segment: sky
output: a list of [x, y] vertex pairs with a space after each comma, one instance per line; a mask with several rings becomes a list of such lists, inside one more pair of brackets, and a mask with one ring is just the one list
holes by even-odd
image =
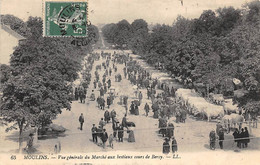
[[[181, 15], [187, 18], [198, 18], [203, 11], [210, 9], [214, 10], [220, 7], [225, 7], [232, 6], [235, 8], [240, 8], [244, 3], [252, 1], [250, 0], [183, 0], [183, 7], [180, 0], [88, 0], [89, 6], [89, 19], [91, 23], [97, 25], [99, 24], [116, 23], [121, 20], [125, 19], [131, 23], [136, 19], [143, 19], [149, 23], [157, 24], [155, 23], [166, 24], [172, 24], [178, 15]], [[26, 21], [29, 16], [42, 16], [42, 0], [0, 0], [0, 14], [12, 14]], [[62, 0], [55, 0], [60, 1]]]

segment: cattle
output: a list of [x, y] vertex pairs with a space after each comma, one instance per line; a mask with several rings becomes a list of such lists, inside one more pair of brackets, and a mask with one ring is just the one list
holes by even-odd
[[224, 100], [226, 101], [222, 102], [222, 105], [226, 114], [233, 113], [237, 113], [238, 112], [238, 108], [237, 105], [233, 105], [233, 103], [232, 99], [227, 99], [229, 100]]
[[216, 106], [209, 106], [211, 107], [204, 108], [202, 111], [202, 112], [208, 119], [208, 121], [210, 121], [212, 117], [218, 118], [216, 117], [218, 117], [222, 118], [224, 115], [224, 111], [222, 107]]
[[236, 114], [229, 114], [231, 115], [226, 115], [222, 118], [222, 122], [224, 125], [224, 126], [228, 131], [229, 132], [231, 128], [236, 128], [237, 123], [240, 129], [242, 126], [243, 121], [244, 123], [244, 117], [242, 115]]

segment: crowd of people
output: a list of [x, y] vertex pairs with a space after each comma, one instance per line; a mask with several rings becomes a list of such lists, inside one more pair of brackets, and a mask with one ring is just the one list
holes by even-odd
[[[100, 121], [97, 128], [94, 124], [92, 130], [93, 142], [97, 143], [97, 136], [101, 139], [104, 148], [107, 140], [109, 141], [109, 146], [113, 147], [113, 141], [115, 138], [119, 142], [124, 142], [124, 132], [129, 133], [128, 142], [135, 142], [133, 127], [136, 125], [132, 122], [127, 121], [128, 109], [128, 96], [124, 96], [120, 97], [120, 103], [124, 106], [126, 111], [121, 123], [118, 121], [115, 110], [109, 111], [110, 107], [114, 104], [114, 100], [116, 96], [116, 92], [112, 87], [112, 83], [111, 79], [112, 73], [114, 73], [116, 82], [120, 82], [122, 78], [121, 74], [116, 72], [118, 71], [117, 64], [124, 64], [123, 73], [124, 71], [124, 78], [128, 79], [133, 86], [135, 99], [130, 103], [129, 109], [130, 115], [140, 115], [140, 106], [144, 97], [141, 89], [146, 89], [147, 93], [147, 98], [151, 99], [152, 103], [150, 106], [146, 101], [144, 108], [145, 116], [148, 116], [151, 109], [153, 113], [152, 117], [158, 120], [159, 124], [158, 125], [159, 129], [158, 133], [167, 140], [163, 143], [163, 153], [169, 153], [167, 148], [168, 144], [171, 139], [174, 146], [172, 151], [177, 152], [177, 143], [174, 134], [174, 124], [170, 120], [174, 117], [176, 123], [185, 123], [188, 113], [188, 109], [181, 99], [175, 96], [176, 89], [174, 87], [170, 87], [163, 83], [159, 83], [157, 79], [152, 79], [150, 73], [141, 67], [134, 61], [130, 59], [128, 55], [124, 55], [114, 52], [114, 54], [101, 52], [102, 59], [106, 61], [101, 65], [97, 65], [95, 73], [95, 78], [93, 82], [94, 88], [90, 96], [91, 102], [96, 100], [99, 108], [104, 111], [104, 116]], [[210, 133], [210, 148], [215, 149], [216, 140], [218, 140], [220, 148], [224, 149], [223, 143], [225, 135], [223, 128], [218, 128], [217, 133], [212, 131]], [[246, 147], [250, 140], [239, 140], [239, 137], [250, 137], [246, 128], [235, 132], [233, 134], [238, 147]], [[104, 126], [112, 122], [112, 129], [113, 131], [109, 137]], [[95, 97], [95, 90], [99, 90], [99, 96]], [[76, 90], [82, 91], [81, 86]], [[102, 70], [104, 74], [100, 76]], [[77, 93], [84, 93], [84, 87], [82, 92]], [[159, 88], [163, 90], [155, 90]], [[80, 99], [80, 94], [77, 95]], [[75, 97], [76, 99], [76, 92]]]
[[[216, 142], [218, 139], [220, 149], [224, 149], [224, 147], [223, 143], [225, 139], [225, 130], [219, 121], [216, 125], [216, 131], [214, 130], [211, 131], [209, 135], [210, 143], [210, 149], [215, 150], [216, 148]], [[245, 127], [240, 129], [236, 128], [235, 129], [232, 135], [233, 135], [234, 141], [234, 142], [238, 144], [236, 145], [239, 149], [243, 148], [247, 148], [250, 141], [249, 133], [247, 127]]]
[[[101, 52], [99, 59], [101, 58], [106, 61], [101, 64], [102, 65], [97, 65], [94, 73], [95, 75], [93, 82], [94, 90], [93, 88], [90, 97], [90, 101], [96, 101], [99, 108], [104, 111], [104, 117], [101, 118], [97, 127], [95, 123], [91, 129], [93, 142], [99, 145], [102, 144], [103, 149], [106, 147], [106, 143], [108, 140], [110, 148], [114, 147], [113, 141], [115, 140], [119, 142], [124, 142], [124, 132], [128, 132], [128, 142], [135, 142], [134, 132], [133, 127], [136, 125], [132, 122], [128, 122], [126, 117], [127, 115], [127, 110], [125, 115], [122, 119], [121, 124], [117, 118], [116, 110], [109, 111], [110, 107], [114, 104], [114, 100], [116, 96], [115, 88], [112, 88], [112, 82], [111, 78], [113, 71], [115, 75], [115, 81], [119, 83], [122, 79], [121, 75], [116, 73], [117, 72], [117, 68], [116, 64], [120, 63], [126, 65], [127, 58], [128, 59], [127, 55], [114, 53], [115, 54]], [[105, 125], [112, 123], [112, 128], [113, 132], [108, 136]], [[82, 126], [84, 122], [83, 113], [79, 118], [80, 125], [80, 129], [82, 130]], [[127, 101], [128, 97], [123, 97], [122, 104], [127, 108], [128, 104]], [[99, 96], [95, 97], [95, 91], [99, 91]], [[100, 79], [100, 74], [102, 70], [104, 73]], [[102, 143], [97, 143], [99, 138]], [[76, 98], [76, 92], [75, 95]]]

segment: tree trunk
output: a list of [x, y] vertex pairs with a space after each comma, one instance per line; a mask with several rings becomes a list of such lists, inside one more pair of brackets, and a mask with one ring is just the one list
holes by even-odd
[[19, 135], [19, 142], [18, 140], [19, 148], [19, 154], [23, 153], [22, 152], [22, 137], [23, 136]]

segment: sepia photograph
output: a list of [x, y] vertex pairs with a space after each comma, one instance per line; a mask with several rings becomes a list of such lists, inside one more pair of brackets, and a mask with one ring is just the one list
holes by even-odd
[[260, 165], [260, 129], [258, 125], [260, 118], [260, 0], [254, 0], [52, 0], [0, 0], [0, 165], [25, 164], [57, 164], [67, 165], [118, 164], [221, 165]]

